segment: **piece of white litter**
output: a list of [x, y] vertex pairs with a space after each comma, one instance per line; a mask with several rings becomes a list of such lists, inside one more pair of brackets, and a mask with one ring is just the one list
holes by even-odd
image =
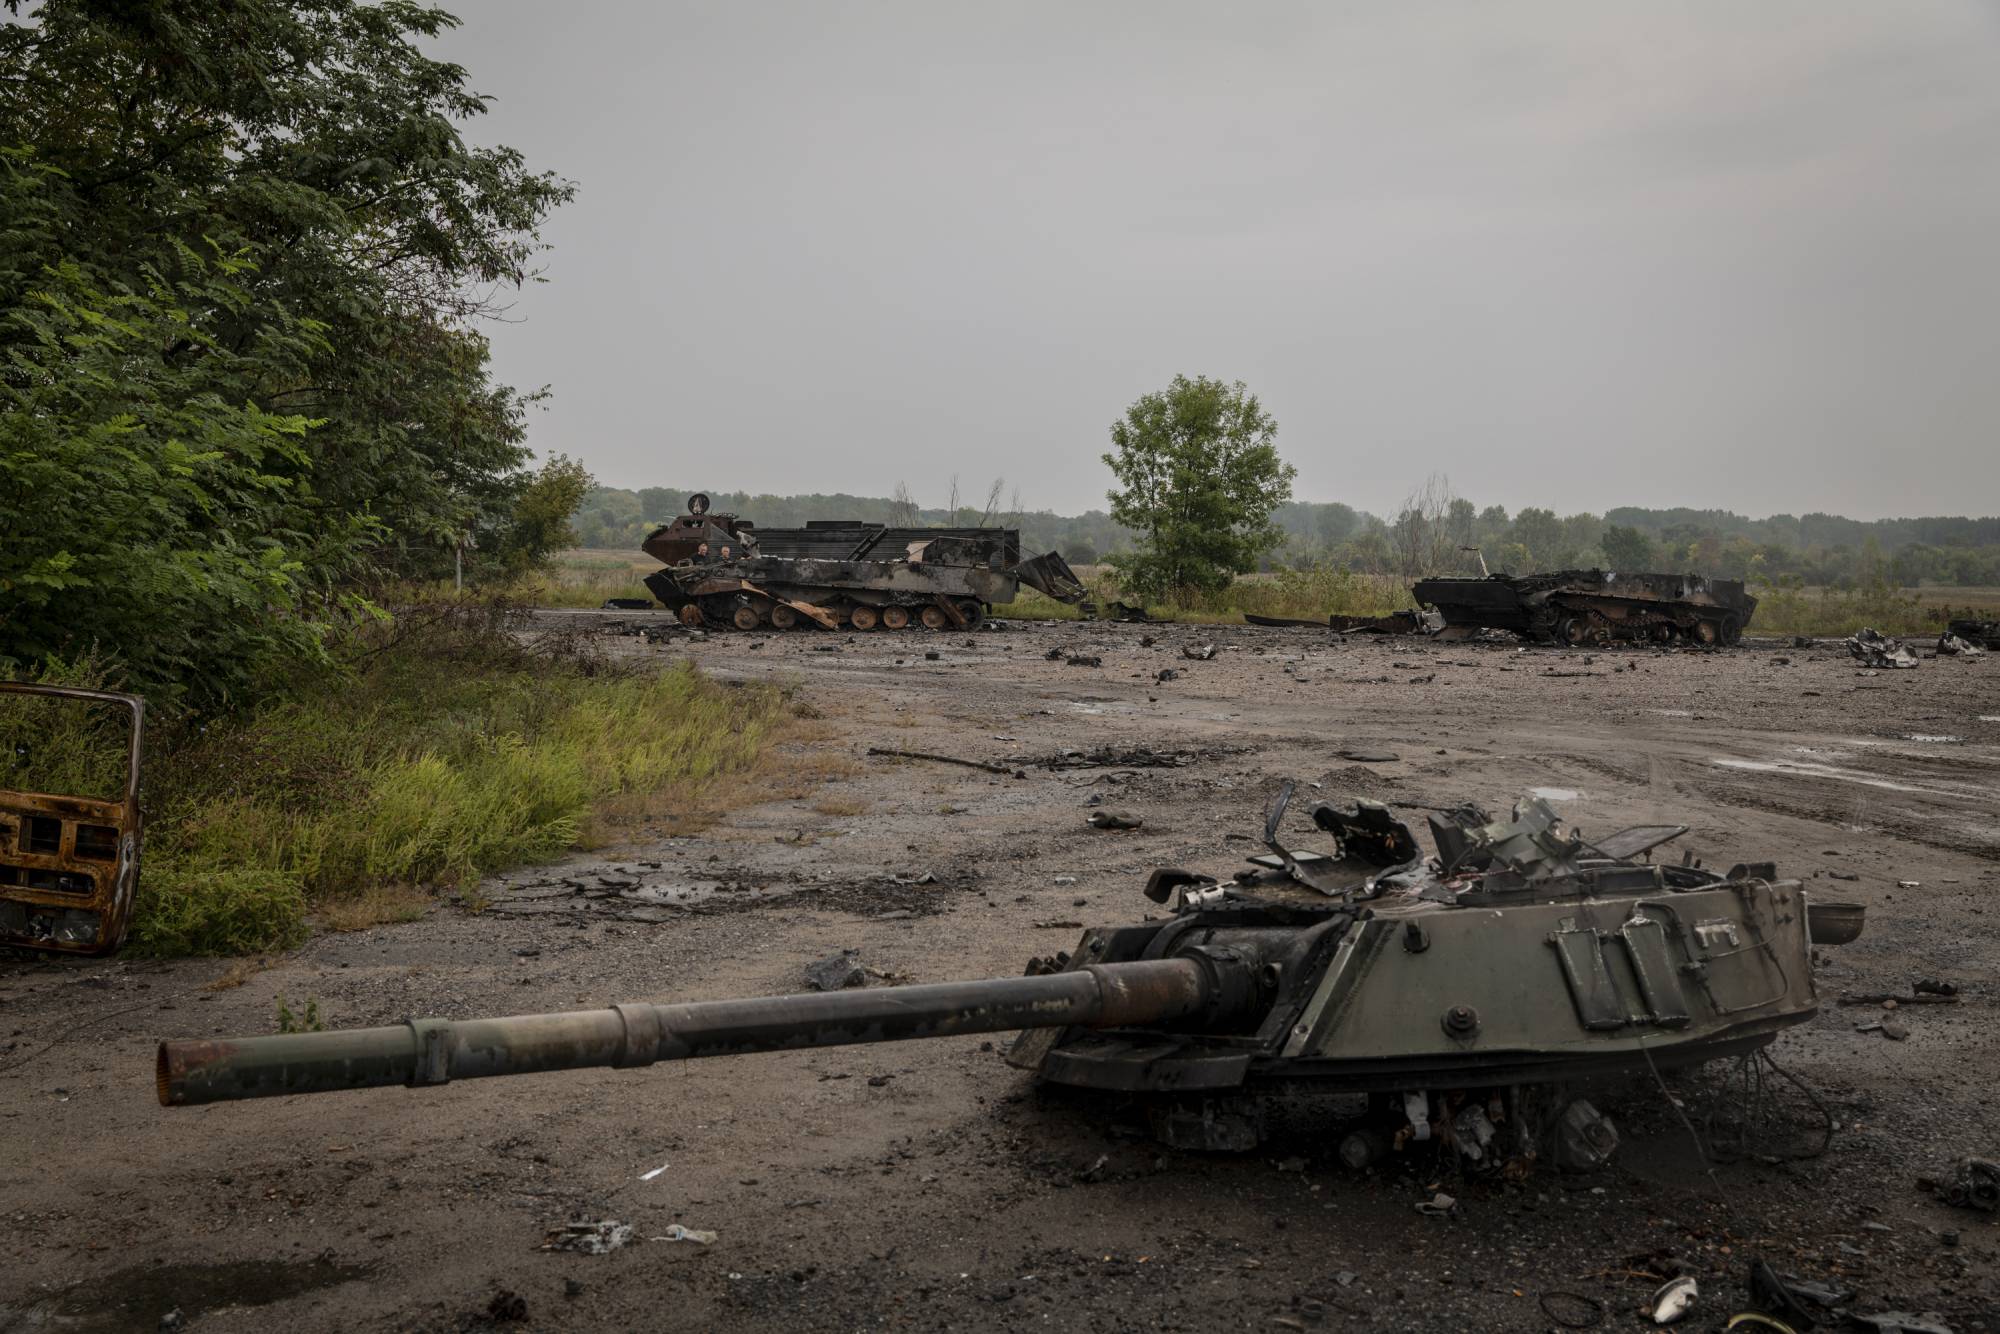
[[656, 1241], [685, 1241], [703, 1245], [710, 1244], [716, 1240], [718, 1234], [714, 1231], [691, 1229], [678, 1224], [671, 1224], [664, 1235], [655, 1236], [649, 1239]]
[[670, 1164], [663, 1164], [640, 1175], [639, 1180], [644, 1181], [650, 1181], [665, 1172]]
[[1698, 1285], [1692, 1276], [1683, 1276], [1667, 1282], [1655, 1292], [1652, 1299], [1652, 1318], [1655, 1324], [1662, 1325], [1673, 1323], [1682, 1318], [1692, 1307], [1698, 1295]]

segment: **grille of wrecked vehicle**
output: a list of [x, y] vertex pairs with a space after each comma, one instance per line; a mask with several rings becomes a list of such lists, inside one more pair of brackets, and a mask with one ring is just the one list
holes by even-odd
[[0, 683], [0, 944], [82, 953], [105, 953], [121, 944], [137, 879], [139, 848], [138, 771], [144, 705], [135, 697], [102, 692]]

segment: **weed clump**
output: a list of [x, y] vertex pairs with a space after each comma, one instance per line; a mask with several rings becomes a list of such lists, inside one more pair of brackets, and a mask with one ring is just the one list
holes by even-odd
[[133, 947], [143, 952], [237, 954], [297, 945], [314, 914], [335, 928], [411, 918], [422, 890], [465, 889], [496, 869], [546, 860], [614, 836], [618, 822], [699, 810], [716, 780], [751, 767], [788, 714], [777, 689], [722, 687], [685, 662], [667, 668], [619, 669], [570, 643], [526, 646], [500, 616], [464, 608], [410, 612], [357, 649], [342, 679], [310, 682], [283, 702], [206, 724], [185, 719], [158, 736], [147, 774], [147, 849], [132, 931]]

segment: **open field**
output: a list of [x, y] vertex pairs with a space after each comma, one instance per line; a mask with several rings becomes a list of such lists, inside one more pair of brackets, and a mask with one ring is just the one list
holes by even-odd
[[[2000, 618], [2000, 587], [1929, 586], [1918, 589], [1887, 589], [1853, 592], [1813, 587], [1756, 590], [1761, 602], [1749, 628], [1751, 634], [1847, 635], [1867, 625], [1894, 635], [1935, 636], [1948, 616], [1965, 613]], [[1245, 575], [1223, 592], [1185, 607], [1149, 606], [1155, 620], [1236, 625], [1246, 613], [1314, 620], [1331, 614], [1380, 614], [1413, 605], [1406, 580], [1396, 576], [1317, 570]], [[517, 591], [521, 601], [547, 607], [597, 608], [611, 598], [649, 598], [642, 579], [659, 565], [641, 552], [579, 549], [564, 554], [550, 569]], [[1003, 615], [1023, 620], [1076, 620], [1077, 610], [1024, 587], [1015, 603], [999, 609]], [[1121, 596], [1113, 567], [1095, 564], [1077, 569], [1100, 605]], [[425, 589], [424, 596], [437, 597], [443, 590]]]
[[[174, 1308], [198, 1331], [484, 1328], [501, 1293], [522, 1299], [528, 1327], [752, 1329], [1548, 1329], [1540, 1299], [1568, 1291], [1605, 1303], [1605, 1328], [1628, 1328], [1663, 1265], [1684, 1263], [1701, 1281], [1696, 1329], [1740, 1309], [1749, 1258], [1858, 1290], [1854, 1309], [1935, 1311], [1957, 1330], [1999, 1329], [1996, 1219], [1943, 1206], [1915, 1180], [1998, 1146], [1995, 897], [2000, 891], [2000, 654], [1866, 675], [1834, 643], [1801, 650], [1768, 642], [1718, 654], [1528, 650], [1207, 627], [1016, 624], [973, 635], [681, 635], [662, 614], [547, 613], [537, 630], [599, 635], [605, 649], [662, 666], [690, 658], [717, 679], [784, 685], [816, 730], [779, 741], [765, 791], [693, 832], [641, 819], [623, 846], [486, 881], [471, 906], [433, 906], [421, 920], [320, 936], [261, 970], [212, 961], [1, 962], [0, 1163], [0, 1329], [151, 1330]], [[1460, 1216], [1421, 1217], [1434, 1178], [1392, 1167], [1357, 1177], [1337, 1165], [1324, 1104], [1288, 1105], [1269, 1144], [1245, 1157], [1173, 1152], [1135, 1134], [1115, 1100], [1045, 1095], [977, 1037], [163, 1111], [153, 1103], [152, 1048], [158, 1037], [272, 1033], [283, 1005], [333, 1026], [799, 990], [803, 965], [840, 948], [911, 982], [1018, 974], [1025, 959], [1071, 946], [1075, 923], [1139, 919], [1146, 871], [1168, 864], [1228, 873], [1282, 777], [1318, 782], [1325, 799], [1502, 806], [1529, 787], [1553, 788], [1586, 831], [1660, 820], [1691, 824], [1685, 845], [1712, 865], [1758, 859], [1869, 906], [1864, 937], [1818, 953], [1822, 1012], [1773, 1051], [1827, 1101], [1839, 1129], [1823, 1159], [1717, 1166], [1718, 1199], [1681, 1126], [1648, 1083], [1603, 1091], [1626, 1142], [1611, 1171], [1447, 1184]], [[1907, 1042], [1860, 1032], [1837, 992], [1906, 989], [1916, 976], [1957, 982], [1964, 1004], [1906, 1010]], [[1211, 750], [1209, 760], [1177, 769], [1047, 771], [1031, 757], [1098, 743]], [[683, 907], [620, 915], [564, 888], [604, 879], [703, 888]], [[576, 1217], [634, 1222], [641, 1241], [607, 1257], [540, 1250], [544, 1235]], [[871, 744], [1020, 764], [1024, 777], [868, 757]], [[1090, 831], [1083, 813], [1094, 795], [1145, 817], [1132, 834]], [[656, 1241], [673, 1222], [718, 1233], [712, 1246]], [[1668, 1075], [1692, 1107], [1718, 1075]], [[1334, 756], [1361, 745], [1401, 757], [1365, 767]], [[1046, 659], [1057, 646], [1103, 659], [1099, 668]], [[1198, 638], [1222, 645], [1207, 663], [1177, 652]]]

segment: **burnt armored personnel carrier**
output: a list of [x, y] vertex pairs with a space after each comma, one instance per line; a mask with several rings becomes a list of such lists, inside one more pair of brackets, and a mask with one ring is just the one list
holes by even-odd
[[1579, 645], [1618, 639], [1726, 645], [1739, 641], [1757, 603], [1741, 582], [1707, 578], [1692, 574], [1620, 573], [1591, 569], [1518, 575], [1495, 574], [1480, 578], [1430, 578], [1418, 582], [1411, 589], [1416, 600], [1443, 615], [1446, 636], [1489, 628], [1509, 631], [1527, 638]]
[[745, 630], [816, 624], [826, 628], [901, 629], [915, 623], [933, 629], [974, 628], [992, 605], [1012, 602], [1023, 583], [1072, 606], [1084, 604], [1088, 593], [1057, 552], [1022, 561], [1018, 530], [989, 528], [903, 528], [858, 522], [817, 521], [796, 529], [764, 529], [734, 515], [710, 513], [707, 495], [690, 496], [688, 513], [653, 531], [641, 547], [666, 567], [644, 579], [649, 591], [687, 625], [732, 625]]
[[[1768, 864], [1746, 863], [1721, 873], [1648, 859], [1685, 826], [1646, 826], [1588, 840], [1541, 800], [1524, 800], [1498, 820], [1472, 806], [1430, 817], [1434, 856], [1385, 805], [1314, 806], [1311, 821], [1332, 838], [1330, 852], [1292, 851], [1279, 836], [1292, 785], [1286, 784], [1266, 813], [1265, 851], [1227, 879], [1176, 869], [1155, 870], [1143, 889], [1165, 917], [1085, 932], [1070, 953], [1031, 962], [1026, 976], [739, 1000], [627, 1004], [605, 1009], [494, 1019], [428, 1019], [353, 1031], [163, 1042], [157, 1057], [158, 1096], [165, 1106], [602, 1066], [623, 1067], [761, 1051], [1020, 1030], [1008, 1060], [1049, 1082], [1144, 1097], [1164, 1138], [1200, 1147], [1248, 1147], [1256, 1142], [1255, 1100], [1232, 1096], [1279, 1087], [1370, 1092], [1387, 1137], [1471, 1136], [1482, 1148], [1503, 1121], [1524, 1155], [1554, 1126], [1537, 1092], [1586, 1076], [1653, 1069], [1754, 1052], [1817, 1011], [1810, 944], [1848, 941], [1860, 932], [1858, 907], [1820, 904]], [[1369, 1160], [1380, 1134], [1341, 1156]]]

